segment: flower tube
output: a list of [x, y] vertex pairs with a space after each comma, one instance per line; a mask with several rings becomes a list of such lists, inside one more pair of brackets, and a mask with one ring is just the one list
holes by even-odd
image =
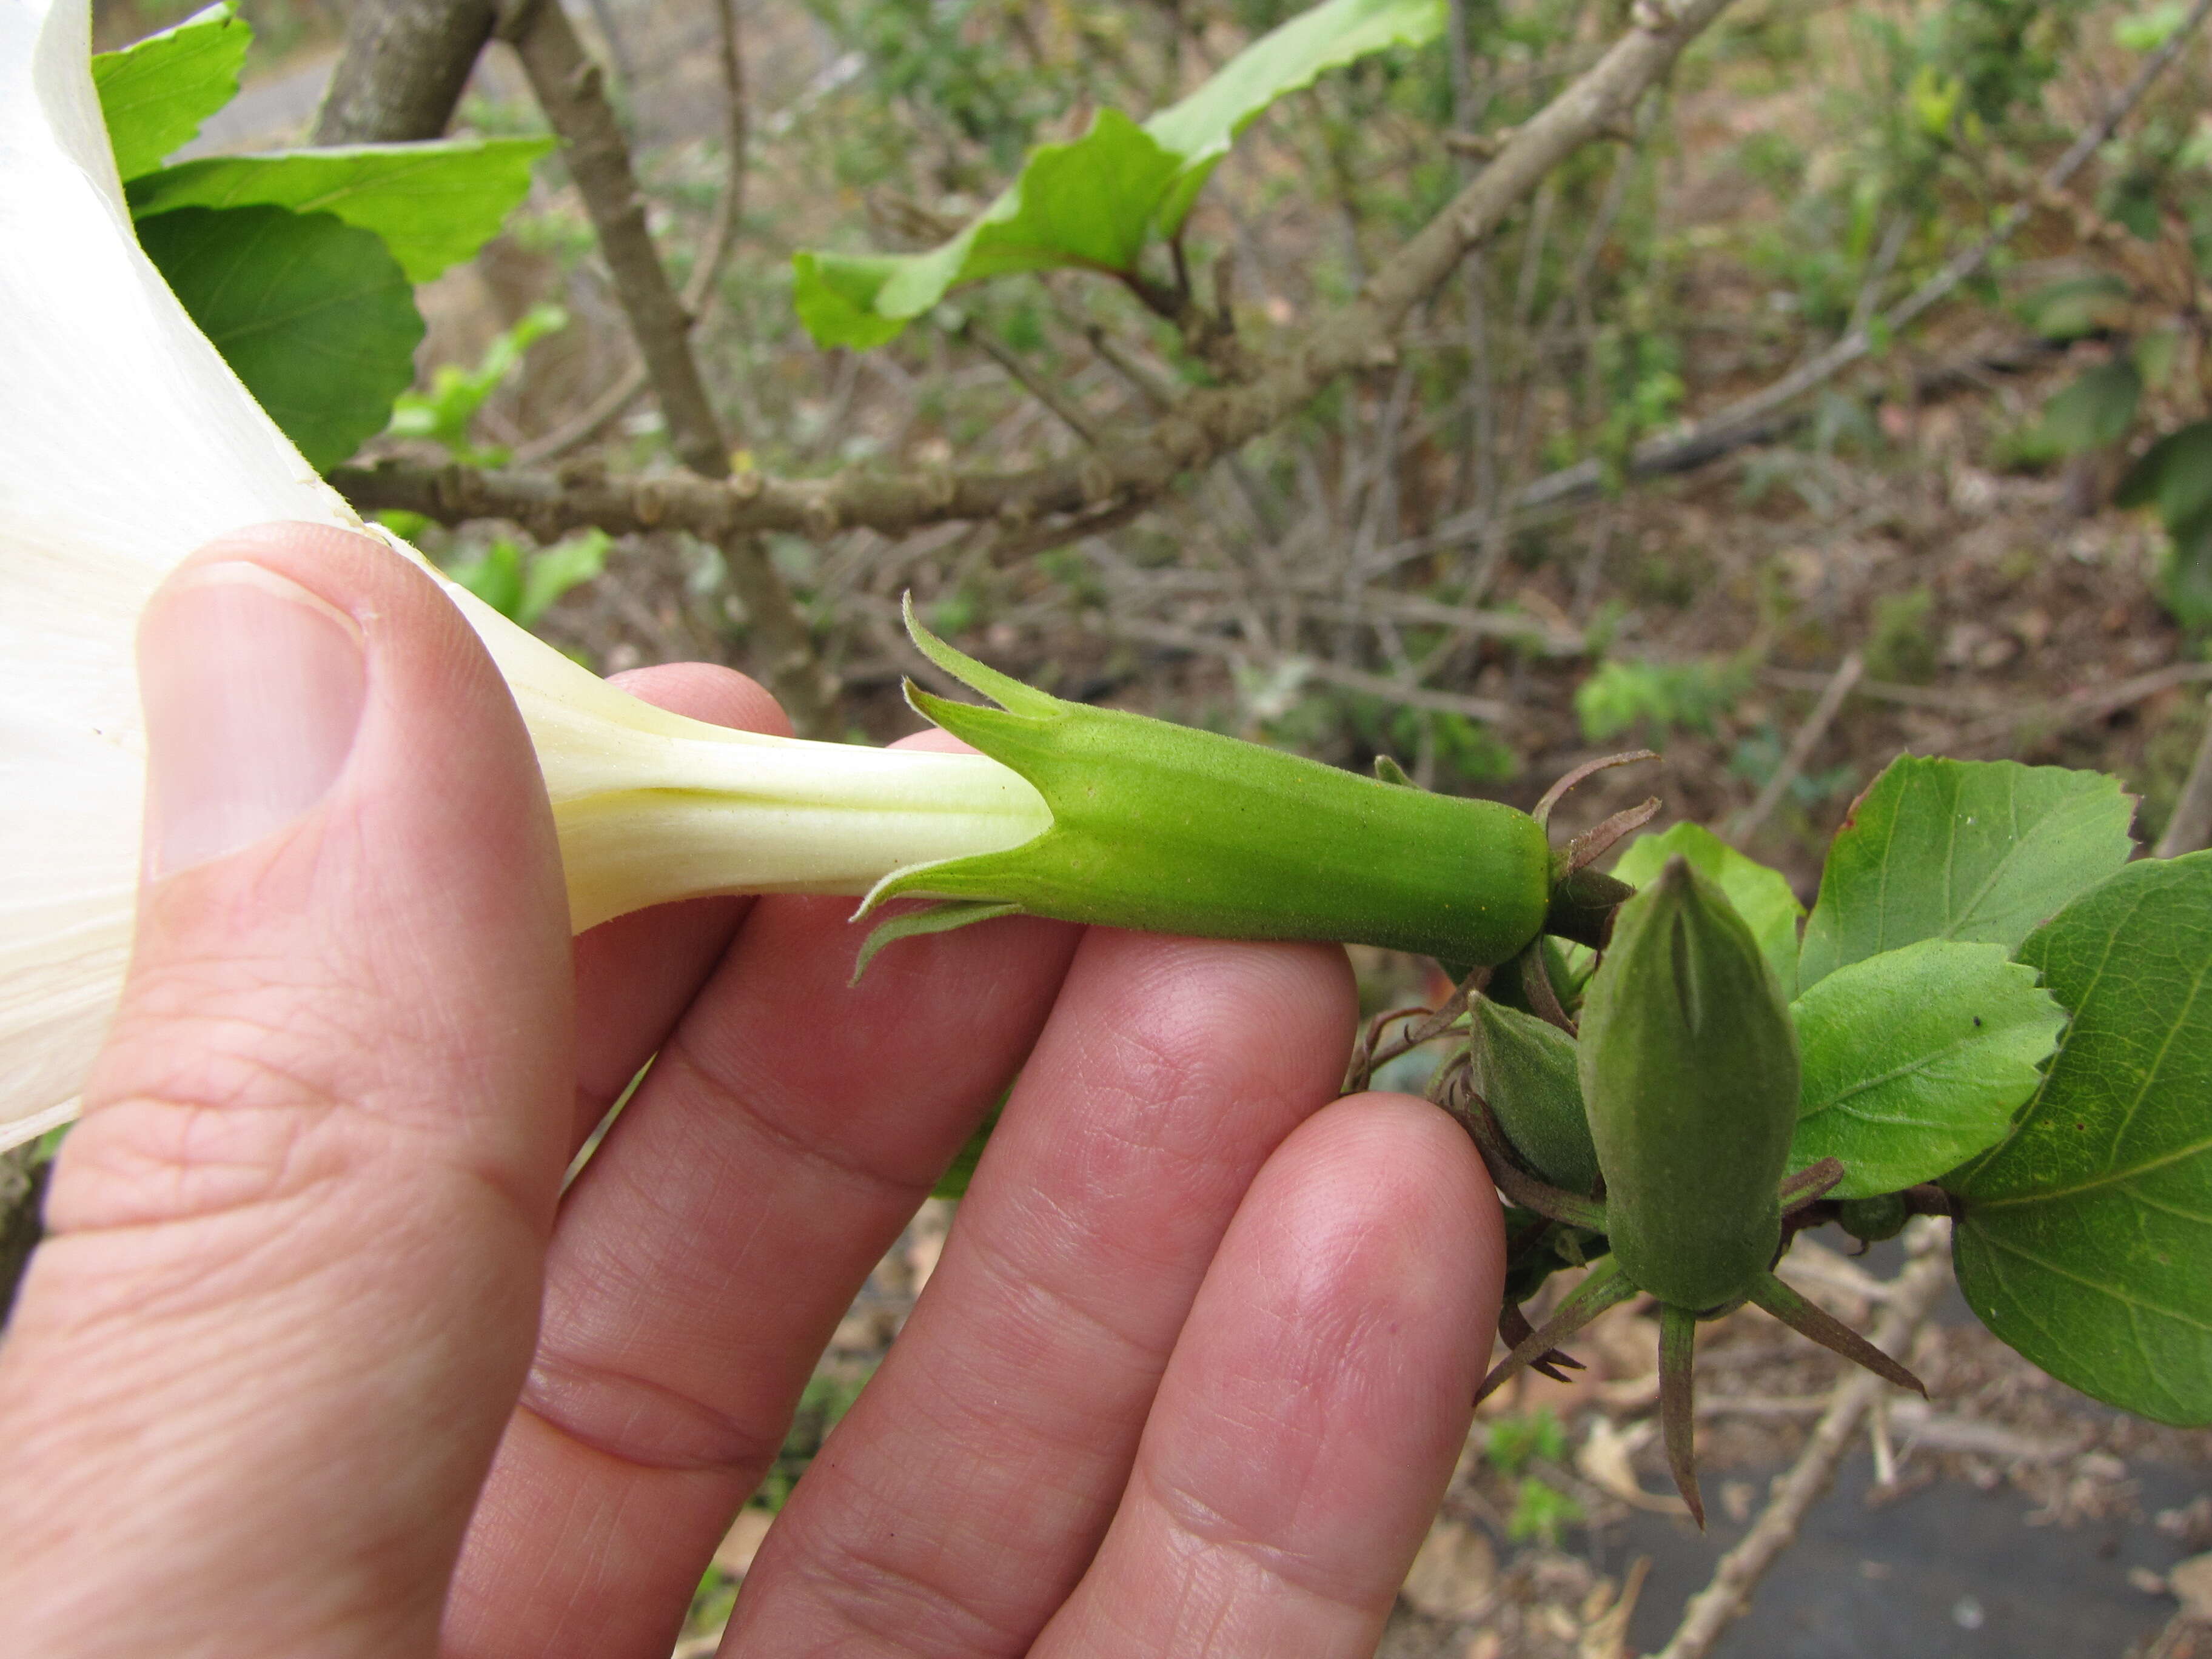
[[[131, 945], [143, 787], [143, 738], [132, 653], [137, 615], [162, 577], [195, 548], [240, 526], [277, 520], [366, 527], [298, 454], [191, 321], [136, 244], [93, 83], [84, 0], [0, 0], [0, 1146], [14, 1145], [65, 1120], [116, 1002]], [[1028, 782], [988, 758], [799, 742], [737, 732], [672, 715], [624, 695], [450, 583], [447, 586], [509, 683], [533, 739], [556, 817], [574, 927], [667, 900], [720, 891], [856, 893], [909, 866], [1011, 848], [1042, 832], [1050, 813]]]

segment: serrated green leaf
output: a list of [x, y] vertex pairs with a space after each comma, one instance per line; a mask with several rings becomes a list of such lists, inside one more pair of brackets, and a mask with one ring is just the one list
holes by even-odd
[[224, 209], [187, 208], [138, 221], [141, 245], [186, 310], [268, 413], [319, 471], [336, 466], [387, 423], [394, 398], [413, 380], [413, 354], [424, 330], [405, 276], [378, 237], [325, 214], [301, 215], [268, 205]]
[[2114, 445], [2126, 436], [2139, 405], [2142, 387], [2142, 375], [2134, 362], [2124, 356], [2086, 371], [2047, 401], [2039, 422], [2041, 441], [2060, 454], [2075, 454]]
[[1961, 1289], [1973, 1310], [1995, 1334], [2057, 1378], [2111, 1404], [2171, 1424], [2212, 1424], [2212, 852], [2136, 862], [2078, 900], [2031, 937], [2020, 951], [2075, 1018], [2042, 1087], [2004, 1143], [1944, 1181], [1966, 1203], [1954, 1244]]
[[125, 192], [135, 217], [191, 206], [224, 208], [262, 204], [301, 213], [325, 212], [379, 235], [411, 281], [421, 283], [477, 252], [528, 192], [532, 161], [552, 148], [550, 137], [465, 138], [419, 143], [359, 146], [195, 160], [135, 178]]
[[1736, 850], [1702, 827], [1685, 821], [1662, 832], [1638, 836], [1622, 854], [1611, 873], [1638, 888], [1655, 878], [1670, 858], [1680, 854], [1720, 888], [1751, 929], [1769, 965], [1774, 969], [1785, 1000], [1795, 995], [1798, 946], [1797, 924], [1806, 913], [1784, 875]]
[[2033, 1092], [2067, 1016], [2030, 967], [2008, 961], [2002, 945], [1929, 939], [1860, 960], [1826, 977], [1792, 1006], [1802, 1066], [1801, 1113], [1790, 1152], [1793, 1172], [1832, 1155], [1846, 1165], [1845, 1180], [1828, 1195], [1841, 1199], [1875, 1196], [1929, 1181], [2003, 1138], [2017, 1109]]
[[2155, 441], [2134, 465], [2114, 492], [2115, 504], [2124, 507], [2154, 507], [2168, 529], [2197, 520], [2212, 509], [2212, 421], [2199, 421], [2174, 430]]
[[1447, 0], [1333, 0], [1292, 18], [1239, 54], [1194, 93], [1146, 121], [1145, 131], [1182, 161], [1181, 170], [1155, 217], [1161, 234], [1172, 234], [1180, 226], [1212, 171], [1239, 135], [1276, 100], [1312, 84], [1323, 73], [1389, 47], [1424, 46], [1442, 33], [1448, 14]]
[[2013, 762], [1974, 763], [1905, 756], [1893, 763], [1859, 798], [1830, 848], [1815, 906], [1806, 924], [1797, 975], [1801, 993], [1846, 963], [1927, 938], [1997, 943], [2012, 951], [2038, 926], [2127, 861], [2133, 804], [2110, 776], [2057, 768], [2032, 768]]
[[794, 306], [819, 343], [862, 348], [882, 343], [938, 302], [955, 285], [996, 275], [1068, 266], [1120, 273], [1133, 270], [1155, 209], [1176, 171], [1177, 161], [1118, 110], [1103, 109], [1085, 136], [1071, 143], [1042, 145], [1032, 151], [1018, 181], [958, 236], [927, 253], [858, 256], [801, 252], [795, 258]]
[[911, 255], [851, 255], [804, 250], [794, 256], [793, 307], [819, 344], [866, 349], [886, 343], [958, 285], [1002, 273], [1066, 267], [1128, 274], [1152, 234], [1173, 233], [1234, 137], [1274, 100], [1345, 63], [1392, 45], [1419, 45], [1440, 33], [1447, 10], [1443, 0], [1328, 0], [1254, 42], [1194, 93], [1139, 125], [1118, 110], [1102, 109], [1084, 137], [1070, 143], [1041, 145], [1030, 153], [1018, 179], [978, 220], [938, 248]]
[[93, 56], [92, 71], [120, 177], [127, 181], [155, 167], [196, 136], [204, 122], [234, 98], [252, 31], [226, 0], [124, 49]]

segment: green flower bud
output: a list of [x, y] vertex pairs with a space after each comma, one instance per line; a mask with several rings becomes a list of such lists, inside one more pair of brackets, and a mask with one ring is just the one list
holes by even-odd
[[1867, 1243], [1887, 1240], [1901, 1232], [1912, 1213], [1905, 1198], [1897, 1193], [1842, 1200], [1838, 1206], [1838, 1219], [1844, 1232]]
[[1576, 1042], [1554, 1024], [1517, 1009], [1501, 1005], [1486, 996], [1476, 1002], [1475, 1015], [1479, 1028], [1473, 1044], [1475, 1086], [1486, 1101], [1509, 1140], [1533, 1172], [1548, 1183], [1583, 1195], [1595, 1193], [1600, 1170], [1577, 1077]]
[[908, 626], [918, 647], [939, 667], [1002, 705], [995, 708], [950, 702], [908, 684], [908, 700], [923, 714], [1027, 780], [1049, 806], [1052, 823], [1041, 836], [1006, 850], [902, 869], [876, 887], [863, 908], [902, 894], [965, 902], [945, 915], [945, 925], [1012, 911], [1140, 929], [1227, 938], [1322, 939], [1369, 944], [1475, 963], [1498, 963], [1522, 949], [1541, 927], [1549, 892], [1550, 860], [1545, 830], [1530, 817], [1498, 803], [1450, 797], [1366, 778], [1273, 749], [1138, 715], [1062, 701], [987, 668], [924, 630], [908, 612]]
[[1614, 1254], [1634, 1284], [1675, 1308], [1700, 1312], [1742, 1298], [1769, 1267], [1780, 1238], [1779, 1190], [1799, 1103], [1799, 1056], [1785, 1000], [1753, 936], [1720, 889], [1678, 855], [1652, 884], [1620, 908], [1607, 953], [1588, 990], [1580, 1022], [1579, 1074], [1606, 1193], [1608, 1234]]

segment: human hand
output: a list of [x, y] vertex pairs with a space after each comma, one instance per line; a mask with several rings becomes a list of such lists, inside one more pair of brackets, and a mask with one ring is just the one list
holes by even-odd
[[[1495, 1324], [1503, 1250], [1494, 1195], [1462, 1132], [1427, 1104], [1378, 1094], [1332, 1103], [1354, 1014], [1350, 974], [1335, 948], [1176, 940], [1015, 919], [893, 946], [853, 990], [848, 900], [707, 900], [623, 918], [571, 943], [550, 817], [520, 717], [474, 636], [425, 575], [365, 538], [272, 526], [203, 551], [156, 594], [140, 634], [150, 754], [147, 872], [129, 988], [51, 1184], [47, 1224], [0, 1355], [0, 1651], [26, 1656], [665, 1656], [711, 1552], [775, 1454], [798, 1393], [851, 1297], [1009, 1076], [1022, 1075], [937, 1270], [894, 1351], [781, 1514], [747, 1580], [726, 1649], [741, 1653], [1367, 1653], [1457, 1455]], [[766, 694], [730, 672], [689, 665], [629, 676], [635, 693], [704, 720], [782, 730]], [[648, 1054], [659, 1056], [607, 1141], [563, 1196], [568, 1160]]]

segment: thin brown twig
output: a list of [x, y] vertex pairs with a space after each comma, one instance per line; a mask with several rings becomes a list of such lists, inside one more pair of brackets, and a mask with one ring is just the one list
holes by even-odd
[[519, 0], [502, 16], [498, 33], [515, 47], [542, 110], [562, 143], [562, 154], [575, 180], [667, 424], [672, 447], [685, 465], [705, 478], [721, 478], [730, 471], [726, 445], [688, 341], [691, 319], [670, 283], [652, 241], [626, 139], [605, 94], [599, 67], [588, 57], [561, 7], [549, 0]]
[[[589, 58], [556, 0], [510, 0], [497, 32], [514, 46], [546, 118], [558, 135], [667, 426], [672, 447], [704, 491], [733, 487], [728, 441], [708, 398], [690, 337], [692, 316], [672, 285], [650, 235], [625, 137], [605, 93], [599, 67]], [[814, 647], [811, 625], [751, 529], [730, 526], [709, 536], [723, 553], [732, 590], [745, 612], [763, 674], [802, 735], [829, 738], [838, 732], [837, 687]], [[652, 522], [638, 522], [623, 529], [653, 529]]]
[[[1805, 1514], [1826, 1489], [1869, 1408], [1888, 1384], [1870, 1372], [1853, 1370], [1837, 1384], [1808, 1444], [1788, 1474], [1778, 1481], [1771, 1501], [1745, 1537], [1723, 1557], [1707, 1586], [1691, 1599], [1673, 1636], [1655, 1659], [1705, 1659], [1728, 1626], [1745, 1611], [1761, 1577], [1794, 1540]], [[1893, 1294], [1872, 1335], [1876, 1345], [1890, 1354], [1907, 1352], [1918, 1329], [1929, 1315], [1948, 1279], [1947, 1227], [1923, 1218], [1906, 1236], [1912, 1261], [1893, 1285]]]
[[[1923, 709], [1959, 718], [1982, 717], [1994, 714], [2002, 704], [2002, 697], [1969, 690], [1958, 690], [1860, 678], [1853, 686], [1852, 695], [1859, 698]], [[1758, 673], [1760, 683], [1780, 690], [1824, 693], [1834, 678], [1834, 671], [1812, 672], [1766, 667]]]
[[1753, 802], [1740, 812], [1729, 828], [1728, 839], [1741, 848], [1762, 826], [1790, 785], [1800, 776], [1850, 694], [1863, 675], [1863, 654], [1854, 650], [1847, 654], [1824, 687], [1814, 707], [1795, 735], [1784, 757]]
[[1023, 361], [1019, 354], [985, 328], [970, 319], [958, 329], [960, 337], [980, 349], [1019, 385], [1054, 414], [1087, 446], [1096, 447], [1101, 441], [1097, 426], [1072, 400]]
[[851, 467], [826, 480], [604, 478], [575, 489], [546, 472], [386, 465], [338, 471], [332, 481], [361, 509], [408, 508], [447, 524], [479, 517], [504, 517], [553, 537], [592, 525], [617, 534], [655, 526], [685, 529], [718, 542], [732, 534], [864, 526], [893, 536], [930, 524], [1005, 515], [1028, 523], [1134, 497], [1156, 499], [1182, 477], [1280, 424], [1345, 372], [1396, 362], [1395, 336], [1409, 313], [1559, 162], [1593, 138], [1607, 135], [1730, 0], [1653, 0], [1595, 64], [1528, 122], [1454, 201], [1377, 270], [1357, 297], [1259, 362], [1248, 380], [1188, 392], [1173, 411], [1100, 451], [1019, 474], [883, 473]]
[[1956, 742], [1960, 746], [1974, 746], [2003, 738], [2022, 730], [2045, 734], [2098, 720], [2173, 687], [2212, 679], [2212, 663], [2179, 663], [2139, 675], [2108, 686], [2085, 688], [2059, 698], [1995, 714], [1961, 729]]
[[[743, 213], [750, 139], [750, 113], [736, 0], [713, 0], [726, 97], [725, 142], [726, 149], [725, 175], [700, 253], [682, 293], [683, 307], [700, 322], [713, 313], [720, 296], [720, 278], [735, 244]], [[637, 358], [592, 405], [555, 430], [516, 447], [514, 465], [528, 466], [555, 459], [593, 440], [623, 413], [646, 389], [647, 376], [644, 361]]]
[[[1401, 703], [1408, 707], [1433, 709], [1501, 726], [1518, 717], [1513, 706], [1492, 699], [1434, 690], [1326, 661], [1307, 659], [1300, 665], [1308, 678]], [[1194, 629], [1138, 617], [1116, 616], [1108, 618], [1103, 625], [1111, 631], [1194, 653], [1234, 660], [1250, 655], [1229, 639]]]

